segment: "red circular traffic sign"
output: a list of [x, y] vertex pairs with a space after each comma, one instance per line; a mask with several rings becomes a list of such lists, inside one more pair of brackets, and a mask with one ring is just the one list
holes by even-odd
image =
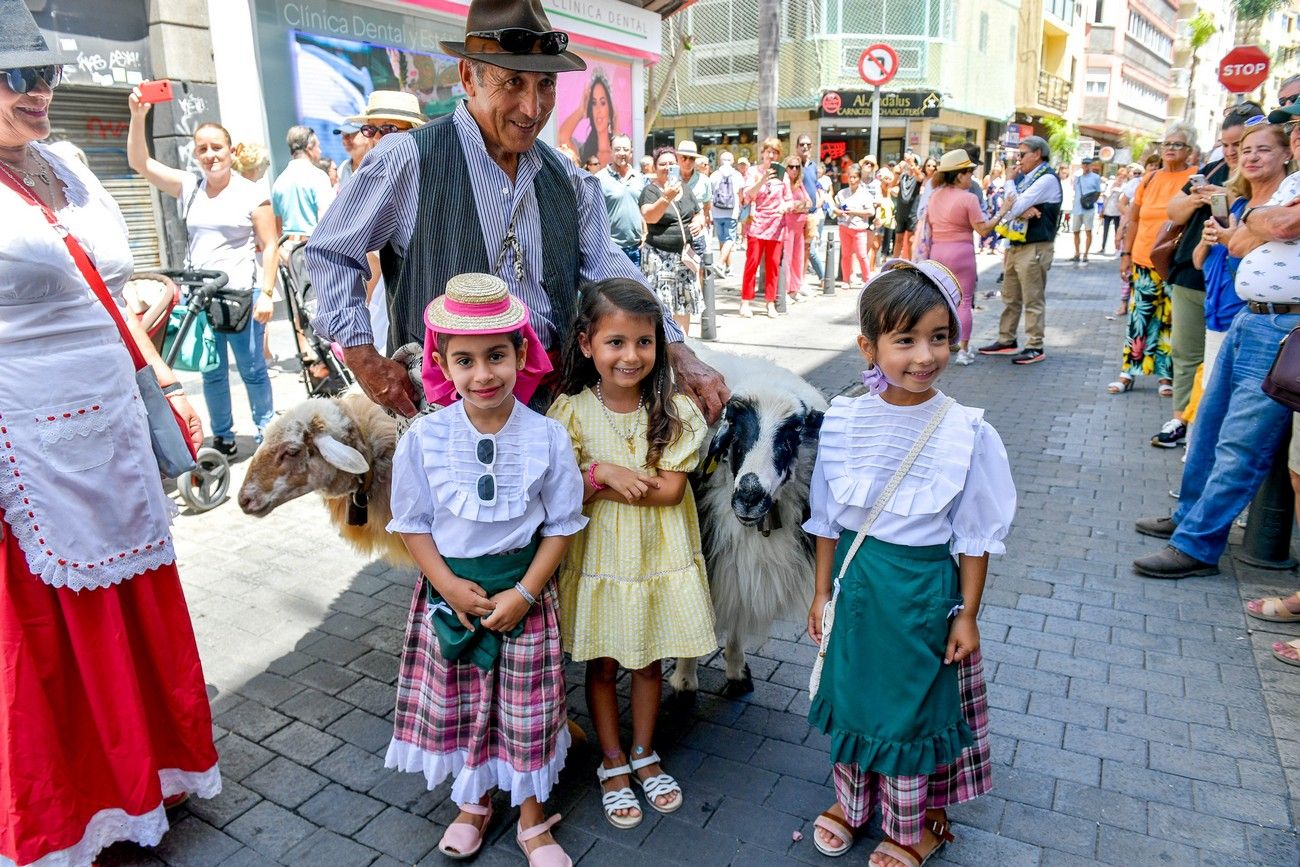
[[883, 43], [878, 43], [870, 46], [861, 53], [857, 67], [861, 77], [867, 84], [878, 87], [886, 84], [894, 78], [898, 70], [899, 63], [897, 54], [891, 46]]
[[1218, 78], [1225, 88], [1231, 93], [1244, 93], [1254, 90], [1266, 80], [1270, 66], [1270, 58], [1259, 47], [1251, 45], [1235, 46], [1221, 59], [1218, 69]]

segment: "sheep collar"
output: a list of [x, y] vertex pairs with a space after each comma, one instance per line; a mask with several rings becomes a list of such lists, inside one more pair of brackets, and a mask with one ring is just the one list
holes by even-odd
[[349, 495], [346, 519], [349, 526], [365, 526], [368, 521], [368, 512], [369, 492], [373, 479], [373, 470], [368, 469], [364, 474], [358, 477], [358, 485]]

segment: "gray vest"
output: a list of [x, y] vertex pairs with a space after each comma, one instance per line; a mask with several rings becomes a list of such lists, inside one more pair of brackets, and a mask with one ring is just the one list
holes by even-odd
[[[416, 141], [419, 155], [419, 195], [414, 230], [404, 259], [389, 245], [379, 254], [386, 283], [391, 326], [388, 345], [392, 351], [410, 342], [423, 343], [425, 331], [423, 313], [429, 301], [443, 293], [448, 280], [455, 275], [472, 272], [491, 273], [496, 251], [490, 258], [485, 248], [467, 165], [451, 115], [447, 115], [409, 133]], [[566, 345], [576, 316], [580, 251], [576, 193], [559, 155], [547, 147], [540, 147], [543, 165], [533, 184], [541, 215], [545, 215], [541, 225], [543, 272], [540, 283], [550, 300], [550, 316], [559, 336], [559, 346]]]

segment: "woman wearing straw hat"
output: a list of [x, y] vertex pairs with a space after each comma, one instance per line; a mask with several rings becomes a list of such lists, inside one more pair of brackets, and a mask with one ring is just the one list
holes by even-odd
[[960, 349], [954, 360], [959, 366], [974, 363], [976, 356], [969, 348], [972, 325], [973, 300], [977, 277], [973, 231], [983, 237], [991, 233], [997, 220], [985, 219], [978, 199], [968, 190], [975, 167], [965, 149], [955, 149], [945, 153], [939, 161], [924, 218], [929, 224], [930, 249], [929, 257], [947, 267], [956, 277], [962, 293], [958, 313]]
[[[0, 864], [89, 866], [102, 848], [122, 840], [155, 846], [169, 826], [164, 805], [189, 793], [211, 798], [221, 787], [203, 673], [177, 569], [169, 526], [171, 514], [152, 449], [131, 354], [114, 317], [121, 308], [120, 292], [134, 269], [125, 225], [115, 202], [88, 169], [43, 144], [50, 133], [49, 109], [65, 65], [77, 56], [48, 48], [23, 0], [0, 0], [0, 212], [5, 215], [0, 247], [0, 533]], [[203, 440], [198, 417], [132, 315], [117, 317], [175, 409], [188, 422], [192, 443]]]

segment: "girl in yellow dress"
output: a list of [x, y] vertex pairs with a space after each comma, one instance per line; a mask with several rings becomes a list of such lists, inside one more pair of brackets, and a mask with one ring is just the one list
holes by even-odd
[[[644, 815], [629, 782], [637, 780], [650, 807], [665, 814], [678, 810], [684, 801], [680, 785], [660, 767], [652, 742], [661, 696], [662, 658], [703, 656], [717, 648], [695, 503], [687, 481], [706, 434], [706, 422], [691, 400], [673, 391], [660, 303], [647, 289], [631, 279], [610, 279], [585, 287], [566, 364], [564, 391], [548, 413], [567, 427], [585, 480], [584, 511], [591, 521], [575, 538], [560, 569], [561, 627], [564, 645], [575, 661], [587, 661], [586, 697], [604, 757], [596, 773], [604, 791], [601, 799], [608, 820], [618, 829], [636, 827]], [[620, 742], [616, 681], [620, 665], [632, 672], [632, 741], [630, 762]]]

